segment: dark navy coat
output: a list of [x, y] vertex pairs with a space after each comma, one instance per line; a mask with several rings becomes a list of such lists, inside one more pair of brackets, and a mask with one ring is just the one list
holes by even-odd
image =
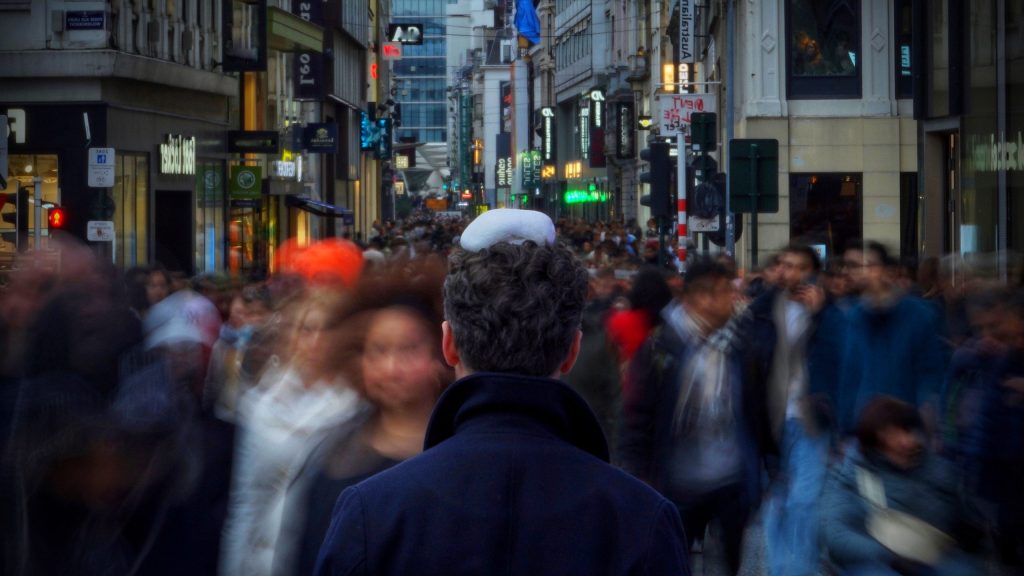
[[581, 575], [689, 575], [681, 524], [674, 506], [646, 485], [608, 464], [608, 448], [596, 419], [583, 400], [566, 385], [556, 380], [479, 372], [457, 381], [441, 397], [429, 423], [424, 453], [346, 490], [340, 497], [318, 561], [317, 575], [421, 575], [518, 574], [530, 576]]

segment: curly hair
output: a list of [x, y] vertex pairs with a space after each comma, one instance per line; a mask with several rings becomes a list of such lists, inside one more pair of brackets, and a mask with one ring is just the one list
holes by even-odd
[[472, 370], [511, 373], [542, 377], [553, 375], [567, 355], [580, 324], [588, 287], [589, 276], [586, 270], [565, 246], [539, 246], [532, 242], [516, 245], [502, 242], [476, 252], [456, 251], [450, 256], [448, 274], [444, 286], [444, 311], [454, 333], [455, 343], [464, 364]]

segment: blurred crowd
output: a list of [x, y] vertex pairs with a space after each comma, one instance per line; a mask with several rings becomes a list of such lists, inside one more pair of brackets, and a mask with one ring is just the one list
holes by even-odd
[[[645, 481], [677, 505], [690, 547], [699, 550], [707, 536], [723, 549], [727, 572], [739, 573], [751, 525], [761, 526], [766, 574], [1012, 574], [1024, 571], [1024, 293], [1018, 270], [1002, 282], [986, 260], [953, 256], [905, 266], [877, 242], [857, 242], [826, 263], [810, 247], [792, 243], [758, 270], [738, 270], [730, 258], [693, 258], [682, 275], [659, 253], [656, 227], [559, 220], [557, 234], [591, 269], [591, 287], [578, 363], [564, 380], [585, 398], [603, 426], [615, 464]], [[363, 246], [342, 240], [282, 248], [275, 275], [249, 280], [206, 275], [193, 278], [156, 266], [120, 271], [69, 243], [61, 271], [25, 267], [9, 275], [0, 297], [0, 536], [0, 573], [18, 575], [77, 574], [312, 574], [338, 495], [345, 489], [420, 452], [433, 405], [455, 377], [441, 355], [442, 288], [448, 255], [468, 221], [416, 213], [403, 222], [375, 223]]]

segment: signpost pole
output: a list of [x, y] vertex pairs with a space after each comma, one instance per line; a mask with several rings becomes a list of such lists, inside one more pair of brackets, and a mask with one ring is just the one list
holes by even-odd
[[34, 191], [34, 248], [37, 253], [41, 252], [42, 248], [41, 243], [41, 225], [42, 199], [41, 192], [42, 178], [38, 176], [33, 177]]
[[758, 266], [758, 214], [759, 210], [758, 199], [758, 193], [759, 183], [757, 175], [758, 165], [759, 159], [758, 146], [754, 143], [751, 147], [751, 160], [750, 164], [751, 174], [751, 192], [750, 190], [752, 208], [751, 211], [751, 233], [752, 267]]

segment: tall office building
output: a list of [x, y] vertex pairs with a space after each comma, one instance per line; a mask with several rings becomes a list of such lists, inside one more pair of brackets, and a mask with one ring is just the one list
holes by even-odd
[[446, 142], [446, 115], [445, 110], [446, 66], [447, 60], [445, 30], [445, 0], [392, 0], [392, 13], [391, 20], [393, 24], [409, 23], [422, 24], [424, 32], [423, 45], [404, 45], [402, 57], [393, 64], [393, 85], [398, 91], [395, 100], [402, 104], [402, 127], [395, 131], [399, 137], [415, 136], [418, 142]]

